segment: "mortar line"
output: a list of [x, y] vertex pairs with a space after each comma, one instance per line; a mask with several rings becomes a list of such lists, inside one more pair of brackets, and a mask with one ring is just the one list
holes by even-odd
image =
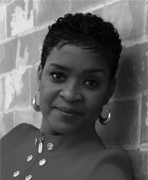
[[0, 78], [6, 77], [11, 74], [15, 71], [19, 70], [20, 69], [26, 69], [26, 70], [34, 67], [34, 65], [28, 65], [26, 66], [22, 66], [18, 68], [16, 68], [8, 72], [7, 72], [0, 74]]
[[30, 104], [32, 99], [31, 98], [32, 87], [31, 84], [31, 73], [32, 75], [31, 70], [30, 68], [29, 75], [29, 83], [30, 89], [29, 96], [30, 102]]
[[127, 47], [125, 48], [131, 47], [137, 44], [141, 44], [146, 43], [148, 42], [148, 35], [143, 35], [143, 36], [136, 40], [129, 40], [131, 41], [127, 40], [123, 40], [122, 43], [123, 47]]
[[13, 115], [13, 117], [14, 127], [16, 127], [16, 108], [14, 108]]
[[12, 112], [18, 110], [33, 110], [33, 108], [30, 102], [30, 105], [26, 106], [23, 106], [19, 107], [21, 106], [16, 106], [11, 108], [5, 109], [4, 110], [0, 112], [0, 114], [9, 114], [7, 113]]
[[36, 32], [38, 32], [44, 29], [45, 29], [55, 21], [51, 20], [50, 22], [47, 22], [43, 24], [40, 26], [35, 26], [31, 29], [26, 30], [23, 32], [16, 34], [18, 35], [8, 37], [2, 40], [1, 39], [0, 45], [8, 42], [12, 40], [16, 39], [20, 37], [24, 37], [24, 36], [32, 34]]
[[134, 94], [124, 95], [124, 97], [120, 96], [121, 97], [112, 97], [110, 100], [110, 102], [119, 101], [124, 101], [122, 102], [129, 100], [139, 100], [140, 96], [141, 98], [141, 93], [137, 93], [139, 94], [136, 94], [132, 95]]
[[142, 122], [141, 124], [142, 118], [142, 94], [141, 92], [141, 97], [139, 98], [138, 105], [139, 105], [138, 108], [138, 123], [137, 128], [138, 140], [138, 144], [140, 148], [141, 142], [141, 128]]
[[90, 12], [101, 9], [106, 6], [110, 5], [116, 2], [120, 2], [122, 0], [111, 0], [113, 1], [109, 2], [103, 4], [95, 5], [86, 9], [83, 11], [81, 12], [85, 13]]
[[148, 151], [148, 143], [143, 143], [145, 144], [140, 145], [139, 150], [143, 152], [146, 151]]
[[7, 4], [5, 7], [5, 37], [7, 37]]

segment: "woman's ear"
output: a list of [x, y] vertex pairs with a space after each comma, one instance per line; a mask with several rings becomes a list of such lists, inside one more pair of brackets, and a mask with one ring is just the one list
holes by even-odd
[[108, 91], [105, 101], [104, 105], [105, 103], [106, 105], [112, 96], [115, 90], [116, 84], [116, 78], [115, 77], [110, 81]]
[[41, 63], [40, 65], [39, 63], [37, 75], [37, 79], [38, 89], [40, 89], [40, 84], [43, 70]]

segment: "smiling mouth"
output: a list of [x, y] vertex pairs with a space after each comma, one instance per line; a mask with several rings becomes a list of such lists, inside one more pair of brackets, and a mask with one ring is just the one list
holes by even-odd
[[83, 114], [74, 109], [65, 107], [57, 107], [55, 108], [61, 115], [73, 117], [77, 117], [78, 116]]

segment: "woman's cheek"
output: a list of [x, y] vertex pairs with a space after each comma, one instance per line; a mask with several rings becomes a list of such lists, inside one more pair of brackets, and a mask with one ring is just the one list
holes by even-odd
[[53, 105], [54, 101], [56, 101], [57, 97], [58, 97], [58, 93], [57, 89], [56, 89], [51, 86], [47, 86], [41, 89], [41, 94], [40, 99], [41, 105], [49, 107], [49, 106]]
[[103, 93], [99, 93], [99, 92], [89, 97], [89, 100], [87, 104], [89, 110], [90, 108], [92, 113], [93, 111], [94, 113], [98, 112], [98, 114], [101, 113], [103, 104], [104, 104], [105, 97], [104, 97]]

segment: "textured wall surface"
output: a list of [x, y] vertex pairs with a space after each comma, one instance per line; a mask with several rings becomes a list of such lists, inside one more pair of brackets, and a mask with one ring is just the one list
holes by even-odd
[[148, 180], [148, 91], [148, 0], [0, 0], [0, 129], [0, 137], [4, 136], [7, 133], [14, 127], [22, 122], [26, 122], [34, 125], [40, 128], [41, 114], [36, 112], [32, 109], [31, 102], [34, 96], [37, 86], [36, 78], [38, 63], [39, 65], [42, 43], [44, 38], [49, 24], [52, 24], [55, 19], [69, 12], [91, 12], [101, 16], [106, 20], [112, 22], [118, 30], [122, 40], [124, 48], [122, 53], [122, 57], [120, 61], [120, 66], [117, 74], [118, 80], [117, 87], [114, 95], [110, 102], [112, 114], [112, 121], [106, 126], [101, 126], [98, 122], [96, 125], [97, 132], [101, 135], [106, 145], [110, 147], [118, 147], [126, 150], [131, 160], [133, 170], [134, 180]]

